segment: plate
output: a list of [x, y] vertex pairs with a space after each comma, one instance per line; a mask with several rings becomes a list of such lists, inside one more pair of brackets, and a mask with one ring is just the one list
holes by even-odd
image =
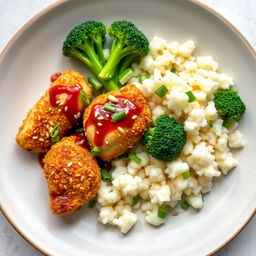
[[[190, 255], [206, 255], [212, 253], [232, 239], [252, 217], [255, 212], [256, 200], [256, 181], [255, 163], [256, 145], [255, 136], [256, 124], [254, 91], [256, 78], [256, 66], [255, 53], [243, 37], [221, 17], [197, 2], [183, 0], [177, 1], [157, 0], [77, 0], [57, 3], [41, 13], [24, 27], [12, 41], [1, 56], [0, 73], [1, 80], [0, 91], [0, 120], [1, 126], [0, 143], [0, 202], [2, 211], [18, 232], [44, 254], [57, 256], [82, 255], [128, 256], [133, 255], [173, 255], [177, 256]], [[86, 74], [89, 74], [82, 64], [75, 60], [63, 57], [61, 51], [62, 43], [70, 29], [84, 21], [90, 19], [103, 21], [107, 26], [114, 20], [124, 19], [131, 20], [151, 38], [155, 35], [162, 37], [169, 41], [184, 41], [190, 39], [194, 40], [198, 48], [196, 54], [212, 55], [220, 65], [221, 69], [233, 77], [239, 90], [248, 107], [247, 113], [240, 124], [240, 128], [245, 136], [247, 146], [236, 155], [240, 165], [223, 179], [216, 179], [212, 192], [205, 197], [205, 205], [200, 212], [186, 211], [176, 217], [169, 217], [166, 224], [158, 228], [151, 227], [141, 219], [126, 237], [113, 228], [98, 223], [96, 209], [88, 210], [85, 206], [80, 212], [67, 217], [54, 216], [50, 213], [46, 182], [42, 170], [37, 163], [37, 155], [23, 151], [15, 144], [15, 136], [23, 118], [49, 84], [49, 77], [52, 73], [72, 68]]]

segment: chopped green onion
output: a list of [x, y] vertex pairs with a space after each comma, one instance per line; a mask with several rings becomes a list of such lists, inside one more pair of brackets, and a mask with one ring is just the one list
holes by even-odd
[[120, 154], [119, 159], [127, 159], [128, 157], [128, 153], [125, 153], [121, 155]]
[[157, 212], [158, 217], [163, 219], [166, 218], [167, 210], [167, 209], [163, 207], [159, 207], [158, 210], [158, 214]]
[[139, 75], [138, 80], [141, 84], [142, 82], [142, 81], [148, 78], [150, 78], [150, 75], [148, 74], [144, 74], [146, 75]]
[[102, 180], [108, 182], [109, 182], [113, 179], [112, 178], [110, 174], [107, 170], [108, 169], [103, 168], [101, 170], [100, 168], [101, 172]]
[[164, 85], [160, 86], [155, 92], [155, 94], [161, 98], [162, 98], [167, 94], [168, 90], [166, 86]]
[[95, 146], [91, 151], [92, 155], [96, 157], [97, 156], [98, 156], [101, 150], [100, 151], [100, 147]]
[[90, 103], [90, 101], [85, 91], [83, 90], [81, 90], [80, 93], [81, 100], [83, 104], [88, 106]]
[[182, 172], [183, 179], [188, 179], [190, 177], [190, 173], [191, 172], [187, 171], [183, 173]]
[[115, 96], [111, 95], [109, 95], [108, 98], [111, 102], [116, 103], [118, 102], [118, 100]]
[[56, 126], [52, 128], [51, 132], [49, 134], [51, 138], [52, 142], [56, 142], [59, 141], [60, 137], [58, 136], [60, 131], [60, 129], [61, 129], [59, 124], [56, 125]]
[[107, 103], [104, 105], [104, 110], [110, 111], [111, 112], [115, 112], [116, 111], [116, 107]]
[[214, 123], [213, 120], [210, 120], [209, 122], [209, 126], [212, 128]]
[[119, 81], [121, 84], [122, 85], [123, 85], [132, 77], [133, 73], [133, 69], [132, 68], [128, 68], [122, 72], [118, 77]]
[[129, 159], [137, 163], [140, 163], [142, 161], [139, 157], [134, 154], [129, 154]]
[[123, 111], [118, 112], [112, 115], [112, 122], [117, 122], [122, 119], [126, 117], [127, 114], [126, 111], [123, 110]]
[[172, 68], [171, 71], [172, 73], [176, 73], [176, 69], [174, 68]]
[[84, 131], [84, 128], [82, 126], [81, 128], [77, 128], [75, 131], [76, 133], [80, 133]]
[[95, 90], [98, 90], [102, 88], [102, 83], [101, 85], [100, 81], [95, 78], [91, 77], [88, 77], [88, 82], [92, 85]]
[[134, 197], [132, 203], [132, 205], [130, 206], [134, 207], [141, 199], [140, 195], [138, 195]]
[[181, 205], [181, 208], [185, 210], [186, 210], [191, 206], [187, 203], [189, 202], [184, 201]]
[[189, 91], [185, 93], [188, 95], [189, 98], [188, 101], [190, 103], [196, 100], [196, 98], [192, 91]]
[[88, 202], [87, 206], [89, 207], [87, 208], [93, 208], [95, 205], [97, 201], [96, 199], [92, 199], [92, 200]]
[[60, 136], [55, 136], [57, 137], [53, 137], [51, 138], [52, 142], [58, 142], [60, 140]]

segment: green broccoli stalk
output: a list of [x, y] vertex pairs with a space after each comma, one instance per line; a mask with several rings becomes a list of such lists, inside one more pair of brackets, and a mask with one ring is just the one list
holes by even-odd
[[[73, 28], [67, 36], [63, 44], [63, 55], [67, 57], [74, 57], [82, 61], [93, 73], [97, 77], [102, 70], [105, 63], [105, 60], [103, 52], [103, 46], [106, 40], [106, 28], [101, 22], [93, 21], [88, 21]], [[119, 89], [119, 87], [115, 81], [113, 80], [106, 81], [99, 79], [105, 88], [106, 91], [110, 91]]]
[[112, 23], [108, 30], [109, 35], [114, 38], [111, 46], [110, 55], [105, 65], [99, 75], [100, 78], [106, 80], [111, 79], [114, 75], [116, 70], [120, 64], [119, 74], [129, 67], [132, 62], [136, 56], [144, 56], [148, 54], [149, 48], [149, 44], [148, 40], [142, 32], [136, 28], [136, 27], [133, 23], [126, 21], [117, 21]]
[[178, 122], [175, 118], [170, 117], [167, 115], [160, 115], [156, 120], [153, 127], [150, 127], [144, 136], [144, 140], [146, 147], [147, 151], [155, 158], [162, 161], [166, 162], [171, 161], [177, 158], [180, 154], [186, 142], [186, 133], [182, 124]]
[[229, 128], [234, 122], [238, 122], [246, 111], [246, 107], [244, 103], [238, 94], [236, 89], [231, 90], [225, 89], [221, 89], [214, 94], [214, 101], [215, 107], [224, 120], [223, 125], [227, 128]]

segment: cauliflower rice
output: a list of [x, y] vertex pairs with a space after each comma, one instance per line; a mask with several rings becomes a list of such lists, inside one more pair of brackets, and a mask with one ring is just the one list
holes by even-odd
[[[117, 159], [112, 161], [112, 182], [108, 184], [102, 180], [97, 200], [97, 207], [99, 211], [99, 221], [103, 223], [117, 226], [122, 233], [127, 233], [137, 221], [137, 210], [141, 209], [144, 213], [146, 222], [156, 226], [165, 223], [167, 218], [158, 218], [158, 206], [173, 208], [185, 199], [194, 209], [201, 209], [203, 205], [203, 194], [211, 191], [213, 178], [225, 175], [238, 164], [229, 148], [236, 148], [243, 147], [245, 143], [241, 131], [235, 130], [236, 124], [229, 130], [222, 126], [223, 121], [216, 111], [212, 96], [218, 88], [229, 89], [233, 84], [233, 79], [226, 74], [218, 73], [218, 64], [211, 56], [197, 57], [191, 55], [195, 49], [195, 43], [190, 40], [182, 44], [175, 42], [169, 43], [158, 37], [154, 37], [150, 45], [150, 53], [138, 63], [133, 65], [135, 77], [129, 81], [134, 84], [142, 91], [150, 106], [154, 121], [159, 115], [166, 114], [177, 119], [182, 122], [187, 133], [187, 141], [179, 158], [167, 163], [157, 160], [148, 154], [142, 144], [138, 143], [132, 150], [142, 160], [139, 164], [127, 159]], [[162, 99], [153, 93], [163, 84], [168, 88], [168, 93]], [[189, 103], [187, 93], [191, 90], [196, 97], [196, 101]], [[149, 74], [150, 78], [145, 79], [140, 83], [137, 76], [142, 74]], [[132, 205], [133, 198], [138, 195], [142, 198], [133, 208]], [[191, 171], [189, 179], [184, 179], [182, 174], [187, 171]], [[210, 120], [213, 125], [209, 125]]]

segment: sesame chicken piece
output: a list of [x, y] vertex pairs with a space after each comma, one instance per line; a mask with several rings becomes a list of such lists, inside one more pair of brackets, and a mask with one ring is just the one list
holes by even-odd
[[[47, 152], [50, 148], [56, 141], [52, 141], [50, 134], [50, 132], [57, 126], [61, 127], [60, 128], [58, 135], [60, 139], [74, 124], [75, 119], [80, 117], [79, 113], [75, 116], [74, 120], [70, 120], [65, 113], [67, 110], [67, 106], [62, 110], [63, 106], [68, 96], [64, 94], [60, 94], [60, 99], [56, 102], [59, 106], [52, 106], [50, 102], [49, 88], [44, 95], [38, 101], [35, 105], [28, 113], [26, 119], [23, 120], [23, 124], [19, 129], [16, 139], [17, 143], [25, 150], [30, 151], [37, 153], [42, 153]], [[50, 88], [56, 85], [60, 85], [70, 87], [76, 84], [80, 85], [87, 95], [90, 100], [92, 96], [92, 89], [90, 84], [86, 80], [79, 72], [72, 70], [67, 70], [61, 75], [51, 84]], [[80, 98], [78, 104], [79, 111], [83, 111], [86, 105], [81, 102]]]
[[[119, 90], [109, 92], [109, 93], [100, 95], [93, 100], [89, 107], [85, 110], [84, 114], [83, 119], [84, 130], [88, 141], [92, 149], [96, 146], [100, 148], [100, 152], [97, 156], [104, 161], [110, 161], [114, 158], [126, 152], [128, 148], [131, 148], [134, 144], [140, 140], [142, 136], [145, 132], [152, 121], [151, 116], [151, 112], [146, 100], [143, 96], [141, 92], [135, 85], [131, 84], [125, 86]], [[98, 131], [101, 126], [103, 130], [108, 128], [103, 126], [103, 122], [104, 123], [102, 119], [111, 117], [114, 113], [107, 114], [102, 118], [95, 111], [94, 116], [97, 120], [96, 125], [92, 125], [88, 119], [92, 116], [91, 113], [95, 110], [95, 106], [100, 105], [104, 105], [106, 102], [109, 103], [109, 99], [112, 100], [113, 105], [115, 104], [114, 101], [116, 101], [118, 97], [123, 97], [127, 99], [123, 101], [124, 104], [129, 101], [137, 107], [141, 109], [141, 112], [137, 115], [132, 115], [129, 122], [133, 122], [133, 126], [129, 128], [120, 126], [118, 121], [115, 123], [117, 128], [107, 133], [103, 140], [103, 144], [99, 146], [95, 142], [95, 137], [103, 135]], [[125, 122], [126, 117], [124, 117], [123, 122]], [[113, 125], [113, 122], [110, 124]]]
[[53, 145], [46, 155], [43, 161], [44, 166], [45, 176], [48, 182], [48, 186], [50, 201], [50, 207], [53, 213], [59, 215], [68, 215], [80, 209], [83, 205], [96, 196], [96, 194], [100, 186], [101, 175], [100, 170], [96, 161], [91, 155], [89, 151], [85, 148], [76, 144], [76, 135], [62, 138], [60, 141]]

